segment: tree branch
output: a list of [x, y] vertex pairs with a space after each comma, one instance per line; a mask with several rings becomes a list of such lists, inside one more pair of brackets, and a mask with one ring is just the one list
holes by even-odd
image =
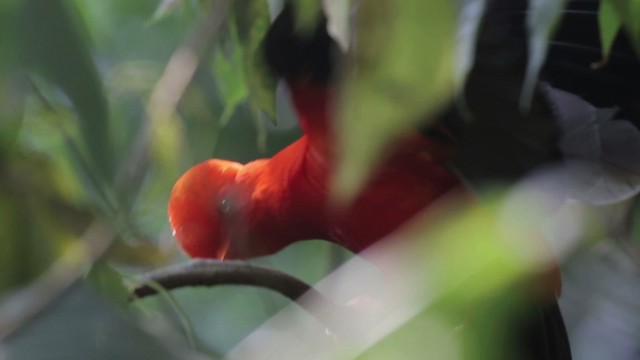
[[327, 298], [309, 285], [295, 277], [274, 269], [252, 265], [238, 261], [224, 261], [199, 259], [183, 264], [168, 267], [148, 273], [140, 277], [140, 284], [135, 285], [131, 292], [133, 298], [142, 298], [157, 294], [156, 290], [148, 282], [154, 282], [169, 290], [185, 287], [228, 285], [247, 285], [265, 288], [275, 291], [295, 301], [307, 292], [308, 296], [323, 302], [330, 302]]

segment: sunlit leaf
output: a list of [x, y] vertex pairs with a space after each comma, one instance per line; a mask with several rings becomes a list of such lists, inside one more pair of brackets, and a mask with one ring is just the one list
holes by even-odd
[[609, 4], [613, 5], [617, 11], [618, 16], [622, 21], [623, 25], [629, 36], [632, 44], [637, 52], [640, 53], [640, 0], [608, 0]]
[[[354, 76], [347, 79], [344, 86], [338, 120], [336, 124], [339, 156], [332, 187], [332, 196], [335, 201], [349, 202], [366, 182], [372, 168], [383, 157], [387, 146], [415, 125], [429, 122], [431, 114], [440, 109], [454, 94], [454, 53], [456, 30], [455, 7], [450, 0], [408, 0], [399, 2], [386, 2], [365, 1], [361, 5], [357, 22], [358, 46], [355, 50], [354, 67], [357, 71]], [[429, 35], [424, 35], [425, 28], [429, 28]]]
[[452, 330], [459, 324], [453, 324], [442, 317], [437, 315], [426, 312], [414, 318], [391, 335], [382, 339], [363, 354], [357, 357], [358, 360], [382, 360], [398, 358], [409, 359], [419, 359], [425, 357], [425, 349], [428, 349], [429, 357], [435, 359], [440, 359], [444, 360], [453, 359], [460, 359], [460, 333]]
[[567, 0], [533, 0], [529, 2], [529, 10], [527, 14], [527, 28], [529, 35], [529, 55], [524, 84], [520, 102], [521, 108], [528, 109], [531, 105], [538, 79], [539, 74], [547, 55], [548, 49], [548, 42], [553, 35], [559, 22], [567, 2]]
[[599, 26], [600, 30], [600, 39], [602, 50], [603, 62], [607, 60], [609, 56], [615, 39], [622, 25], [621, 20], [611, 0], [603, 0], [600, 4], [598, 15]]
[[24, 5], [21, 21], [23, 27], [22, 52], [28, 65], [34, 69], [39, 71], [55, 84], [60, 87], [71, 100], [78, 112], [83, 141], [94, 166], [93, 171], [103, 179], [108, 179], [113, 173], [113, 160], [108, 128], [108, 114], [106, 98], [103, 93], [101, 82], [85, 42], [69, 7], [70, 3], [59, 0], [27, 0]]

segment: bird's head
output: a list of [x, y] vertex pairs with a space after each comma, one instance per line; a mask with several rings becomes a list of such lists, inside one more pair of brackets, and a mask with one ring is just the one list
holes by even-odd
[[201, 163], [188, 170], [176, 183], [173, 188], [168, 205], [169, 219], [176, 239], [189, 256], [196, 258], [210, 258], [223, 259], [233, 257], [229, 254], [233, 252], [231, 238], [235, 235], [229, 232], [233, 227], [232, 221], [238, 218], [238, 213], [242, 206], [235, 183], [236, 178], [243, 165], [236, 162], [217, 159], [213, 159]]

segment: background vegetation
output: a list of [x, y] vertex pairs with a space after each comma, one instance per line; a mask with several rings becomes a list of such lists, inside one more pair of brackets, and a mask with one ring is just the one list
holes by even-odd
[[[230, 354], [239, 358], [290, 357], [340, 344], [340, 336], [326, 331], [324, 325], [279, 294], [252, 287], [228, 286], [183, 289], [135, 302], [128, 301], [127, 285], [143, 272], [188, 260], [174, 244], [166, 217], [166, 205], [173, 182], [192, 165], [212, 156], [244, 162], [272, 155], [300, 135], [284, 91], [268, 78], [254, 58], [257, 46], [280, 2], [263, 0], [210, 1], [174, 0], [5, 0], [0, 3], [0, 232], [0, 359], [130, 359], [216, 358], [227, 353], [274, 315], [259, 346], [254, 342]], [[469, 69], [474, 27], [481, 1], [403, 1], [385, 43], [360, 24], [362, 46], [381, 46], [388, 51], [347, 86], [349, 96], [343, 114], [368, 120], [346, 124], [340, 129], [343, 158], [335, 187], [336, 196], [347, 199], [355, 193], [387, 143], [411, 125], [415, 115], [436, 110], [464, 80]], [[619, 204], [570, 211], [578, 229], [579, 242], [561, 246], [565, 283], [562, 304], [576, 359], [633, 359], [640, 356], [640, 285], [638, 269], [640, 251], [634, 226], [636, 215], [633, 199]], [[471, 301], [504, 312], [502, 289], [531, 270], [530, 264], [521, 265], [499, 247], [483, 249], [480, 256], [466, 240], [473, 233], [479, 241], [504, 236], [478, 222], [477, 209], [468, 209], [435, 232], [418, 229], [418, 237], [427, 235], [448, 246], [424, 249], [426, 264], [457, 264], [454, 272], [436, 276], [438, 282], [455, 285], [438, 287], [436, 299], [415, 305], [413, 314], [385, 332], [385, 341], [366, 340], [352, 351], [366, 358], [384, 358], [401, 350], [407, 357], [422, 355], [426, 346], [440, 359], [465, 350], [490, 358], [491, 350], [449, 334], [455, 315]], [[353, 255], [324, 241], [298, 243], [275, 255], [250, 263], [273, 266], [314, 285]], [[610, 0], [602, 15], [603, 42], [611, 42], [621, 23], [640, 44], [640, 1]], [[393, 79], [407, 93], [429, 94], [430, 103], [410, 98], [399, 108], [385, 93], [376, 93], [370, 84]], [[532, 1], [549, 14], [533, 25], [533, 38], [543, 43], [552, 29], [562, 1]], [[355, 257], [362, 286], [379, 287], [378, 271]], [[418, 265], [407, 274], [415, 285], [442, 272], [446, 265], [433, 269]], [[383, 5], [364, 2], [362, 9], [373, 23], [387, 16]], [[348, 1], [330, 1], [333, 16], [346, 27]], [[459, 8], [472, 12], [466, 23], [471, 33], [457, 40]], [[432, 35], [426, 43], [406, 59], [388, 54], [405, 54], [425, 32]], [[302, 12], [313, 19], [318, 3], [300, 0]], [[497, 209], [512, 200], [501, 193], [488, 203]], [[531, 223], [511, 227], [511, 234], [523, 234]], [[528, 215], [548, 211], [542, 204], [529, 209]], [[541, 64], [533, 61], [529, 70], [533, 77]], [[519, 207], [536, 203], [528, 198], [516, 202]], [[340, 358], [354, 355], [341, 349]], [[319, 287], [331, 294], [330, 284]]]

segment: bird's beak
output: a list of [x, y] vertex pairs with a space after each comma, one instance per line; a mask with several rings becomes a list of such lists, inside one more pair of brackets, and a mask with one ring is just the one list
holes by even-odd
[[215, 258], [220, 260], [224, 260], [232, 258], [230, 252], [230, 248], [231, 242], [229, 238], [228, 237], [224, 237], [220, 244], [220, 246], [218, 250], [217, 250], [215, 254]]

